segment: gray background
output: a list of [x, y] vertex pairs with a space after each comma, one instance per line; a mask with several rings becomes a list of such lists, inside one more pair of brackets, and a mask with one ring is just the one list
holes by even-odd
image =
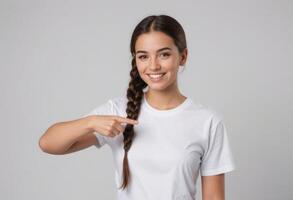
[[[292, 34], [292, 1], [262, 1], [258, 0], [240, 1], [143, 1], [98, 1], [30, 0], [24, 1], [0, 0], [0, 42], [1, 132], [0, 199], [54, 200], [107, 199], [115, 199], [114, 170], [110, 148], [105, 146], [99, 150], [93, 147], [71, 154], [60, 156], [45, 154], [39, 149], [38, 139], [50, 125], [56, 122], [77, 119], [108, 99], [116, 96], [125, 95], [128, 84], [131, 59], [129, 49], [130, 37], [135, 25], [144, 17], [151, 14], [167, 14], [176, 18], [183, 26], [186, 33], [189, 51], [186, 69], [179, 76], [179, 86], [182, 93], [213, 108], [224, 115], [230, 141], [237, 167], [234, 172], [226, 174], [226, 199], [243, 200], [288, 200], [292, 198], [292, 121]], [[201, 186], [199, 176], [197, 188]]]

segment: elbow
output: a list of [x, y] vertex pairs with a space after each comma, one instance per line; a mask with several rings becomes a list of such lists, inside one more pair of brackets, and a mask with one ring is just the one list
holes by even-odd
[[60, 155], [63, 154], [57, 151], [53, 148], [51, 146], [46, 138], [47, 137], [42, 136], [39, 140], [38, 144], [40, 149], [45, 153], [51, 154], [54, 155]]
[[47, 153], [52, 153], [50, 151], [50, 147], [49, 149], [48, 144], [45, 138], [44, 137], [43, 135], [42, 137], [40, 137], [38, 144], [40, 149], [44, 152]]
[[56, 149], [52, 143], [52, 141], [48, 138], [50, 138], [48, 134], [48, 131], [54, 127], [55, 125], [55, 124], [53, 125], [47, 129], [47, 131], [39, 138], [38, 145], [41, 150], [45, 153], [56, 155], [62, 154], [60, 152], [56, 151]]
[[47, 139], [41, 138], [39, 140], [39, 146], [41, 150], [45, 153], [55, 155], [63, 155], [64, 153], [65, 152], [61, 152], [54, 149], [50, 147], [50, 146], [46, 140]]

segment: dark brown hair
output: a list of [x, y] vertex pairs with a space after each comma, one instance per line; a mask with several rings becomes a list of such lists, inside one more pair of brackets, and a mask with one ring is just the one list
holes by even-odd
[[[141, 20], [137, 25], [134, 30], [131, 38], [130, 49], [132, 57], [132, 68], [130, 72], [130, 80], [127, 91], [127, 99], [128, 99], [126, 111], [128, 118], [137, 120], [139, 115], [141, 103], [143, 96], [143, 89], [148, 86], [141, 78], [137, 69], [135, 57], [135, 44], [138, 38], [141, 34], [146, 33], [153, 31], [158, 31], [162, 32], [166, 34], [172, 38], [180, 53], [187, 47], [186, 42], [185, 33], [182, 27], [177, 20], [167, 15], [150, 15]], [[129, 182], [130, 178], [130, 173], [127, 155], [130, 148], [135, 135], [134, 129], [132, 124], [127, 124], [123, 133], [124, 139], [124, 148], [123, 171], [123, 182], [119, 189], [123, 188], [124, 189], [126, 188]]]

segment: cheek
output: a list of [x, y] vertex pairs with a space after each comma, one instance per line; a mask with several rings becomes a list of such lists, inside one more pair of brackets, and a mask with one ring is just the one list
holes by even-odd
[[145, 69], [145, 67], [144, 67], [138, 63], [136, 66], [137, 66], [137, 69], [140, 74], [142, 74]]
[[175, 61], [174, 60], [170, 60], [165, 62], [164, 62], [162, 66], [164, 66], [165, 70], [173, 74], [176, 74], [178, 70], [178, 67]]
[[140, 61], [136, 61], [136, 65], [138, 70], [141, 71], [143, 71], [145, 67], [145, 64], [144, 63]]
[[144, 73], [145, 69], [146, 68], [139, 65], [137, 65], [137, 69], [140, 77], [145, 81], [146, 81], [146, 74]]
[[176, 68], [177, 63], [177, 59], [174, 57], [170, 57], [169, 59], [165, 60], [161, 60], [161, 62], [162, 66], [163, 66], [168, 69], [172, 70], [172, 69]]

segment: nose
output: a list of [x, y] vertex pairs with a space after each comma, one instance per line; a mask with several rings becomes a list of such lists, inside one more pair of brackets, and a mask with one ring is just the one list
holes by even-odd
[[149, 68], [154, 71], [155, 71], [161, 68], [160, 63], [158, 61], [156, 55], [155, 57], [151, 59], [151, 61], [149, 65]]

